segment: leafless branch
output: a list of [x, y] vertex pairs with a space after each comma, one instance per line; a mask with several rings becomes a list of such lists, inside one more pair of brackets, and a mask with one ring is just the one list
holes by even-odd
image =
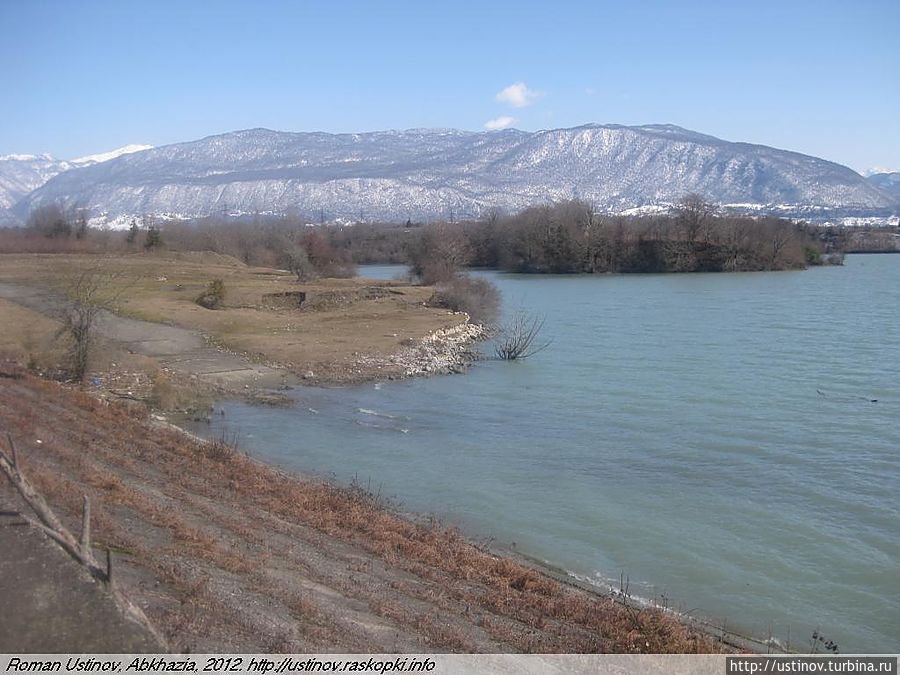
[[96, 322], [102, 311], [111, 309], [126, 289], [119, 284], [119, 274], [112, 272], [100, 265], [93, 265], [64, 277], [59, 288], [69, 299], [59, 310], [59, 318], [61, 325], [56, 337], [67, 335], [70, 342], [69, 348], [72, 373], [76, 380], [83, 380], [87, 372], [89, 361], [94, 344]]
[[541, 315], [532, 315], [525, 312], [518, 312], [513, 319], [500, 328], [495, 351], [496, 356], [502, 360], [512, 360], [528, 358], [548, 347], [552, 341], [536, 342], [544, 326], [545, 317]]
[[[44, 533], [59, 544], [66, 552], [87, 569], [93, 578], [106, 583], [116, 603], [125, 614], [145, 628], [165, 647], [166, 642], [149, 621], [144, 613], [117, 589], [112, 584], [112, 564], [109, 548], [106, 552], [106, 565], [104, 570], [94, 556], [90, 541], [90, 508], [88, 496], [83, 497], [83, 507], [81, 541], [77, 541], [70, 531], [65, 527], [43, 498], [24, 476], [17, 466], [17, 461], [0, 449], [0, 470], [5, 475], [37, 517], [38, 521], [21, 513], [23, 519]], [[15, 457], [15, 445], [8, 431], [6, 435], [12, 452]]]
[[90, 502], [88, 496], [84, 494], [83, 499], [82, 524], [80, 543], [81, 554], [86, 558], [90, 555], [92, 557], [91, 549], [90, 528]]

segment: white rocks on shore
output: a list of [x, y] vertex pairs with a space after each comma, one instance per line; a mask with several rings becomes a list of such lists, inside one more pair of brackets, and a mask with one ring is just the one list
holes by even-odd
[[467, 315], [466, 320], [458, 325], [438, 330], [427, 335], [415, 345], [405, 347], [387, 359], [365, 359], [369, 365], [389, 366], [393, 369], [399, 369], [403, 377], [455, 373], [461, 372], [473, 361], [477, 358], [477, 354], [472, 348], [473, 343], [485, 336], [486, 330], [483, 325], [469, 322]]

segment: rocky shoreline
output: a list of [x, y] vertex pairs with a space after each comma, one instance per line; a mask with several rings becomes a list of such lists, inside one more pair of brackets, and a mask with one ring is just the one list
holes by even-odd
[[387, 375], [388, 379], [397, 379], [410, 377], [460, 373], [481, 357], [473, 345], [488, 336], [485, 325], [471, 322], [468, 315], [464, 315], [464, 321], [456, 325], [434, 331], [412, 345], [406, 346], [388, 357], [374, 357], [368, 356], [357, 359], [356, 366], [359, 370]]

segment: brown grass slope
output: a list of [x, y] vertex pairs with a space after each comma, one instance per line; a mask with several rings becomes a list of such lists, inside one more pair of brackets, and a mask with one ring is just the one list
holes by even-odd
[[275, 651], [310, 652], [710, 652], [722, 646], [670, 616], [655, 610], [639, 610], [562, 585], [539, 572], [475, 547], [452, 528], [413, 524], [384, 509], [367, 493], [288, 475], [219, 444], [201, 443], [174, 429], [156, 426], [143, 410], [107, 403], [80, 392], [9, 369], [0, 379], [0, 431], [10, 431], [18, 444], [21, 468], [69, 525], [77, 524], [84, 493], [94, 504], [94, 546], [112, 548], [117, 580], [177, 650], [262, 652]]

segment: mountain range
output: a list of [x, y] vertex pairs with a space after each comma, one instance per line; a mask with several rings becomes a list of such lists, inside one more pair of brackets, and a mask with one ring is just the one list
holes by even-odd
[[40, 187], [53, 177], [63, 172], [73, 169], [111, 160], [123, 155], [152, 148], [148, 145], [127, 145], [109, 152], [87, 156], [71, 160], [58, 160], [47, 154], [37, 155], [19, 154], [0, 156], [0, 225], [17, 222], [17, 218], [11, 209], [20, 200], [32, 191]]
[[868, 180], [892, 197], [896, 203], [900, 203], [900, 172], [885, 172], [872, 174], [868, 176]]
[[793, 215], [839, 213], [892, 215], [900, 202], [895, 183], [878, 175], [866, 179], [848, 167], [807, 155], [754, 144], [731, 142], [671, 125], [592, 125], [530, 132], [515, 130], [472, 132], [449, 129], [418, 129], [350, 134], [298, 133], [253, 129], [212, 136], [200, 140], [61, 163], [45, 156], [21, 159], [0, 158], [0, 206], [22, 221], [33, 208], [53, 201], [88, 208], [94, 221], [123, 224], [133, 216], [145, 215], [184, 218], [225, 213], [232, 215], [300, 213], [327, 220], [421, 220], [475, 217], [494, 209], [511, 213], [531, 205], [578, 197], [609, 213], [661, 209], [691, 191], [738, 210]]

